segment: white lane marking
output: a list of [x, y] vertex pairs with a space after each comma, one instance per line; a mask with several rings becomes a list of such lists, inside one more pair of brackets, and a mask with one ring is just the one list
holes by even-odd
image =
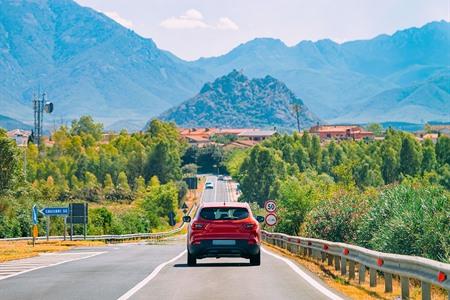
[[215, 178], [214, 189], [214, 202], [218, 201], [217, 200], [217, 192], [218, 186], [217, 181], [218, 183], [217, 177], [213, 177]]
[[335, 300], [344, 300], [343, 298], [335, 294], [328, 289], [326, 288], [317, 281], [303, 271], [294, 263], [288, 259], [280, 256], [269, 251], [261, 247], [262, 251], [265, 253], [285, 262], [290, 268], [300, 276], [308, 283], [315, 288], [320, 292], [329, 298]]
[[[90, 254], [87, 256], [77, 257], [56, 262], [57, 263], [52, 263], [48, 264], [46, 260], [44, 265], [40, 265], [40, 266], [21, 271], [10, 274], [6, 276], [0, 277], [0, 280], [2, 280], [20, 275], [26, 273], [36, 270], [49, 267], [55, 266], [69, 262], [85, 259], [102, 254], [107, 252], [84, 252], [80, 253], [70, 253], [71, 254], [77, 255], [82, 254]], [[44, 256], [49, 257], [50, 255], [59, 256], [67, 255], [68, 253], [61, 253], [57, 254], [47, 254]], [[20, 261], [16, 261], [19, 263], [20, 265]]]
[[149, 282], [156, 277], [161, 270], [167, 265], [177, 260], [185, 254], [186, 254], [187, 250], [185, 250], [173, 258], [168, 261], [162, 263], [155, 268], [149, 275], [119, 298], [117, 299], [120, 300], [126, 300], [130, 298], [132, 296]]

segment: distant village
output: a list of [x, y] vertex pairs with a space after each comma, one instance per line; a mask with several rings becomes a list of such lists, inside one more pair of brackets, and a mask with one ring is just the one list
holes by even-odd
[[[209, 145], [215, 145], [222, 146], [226, 148], [249, 148], [275, 135], [279, 134], [275, 128], [271, 130], [252, 128], [178, 128], [180, 135], [185, 138], [190, 145], [195, 145], [201, 147]], [[318, 136], [324, 143], [331, 140], [339, 141], [346, 140], [353, 140], [357, 141], [364, 140], [380, 140], [384, 139], [384, 135], [377, 135], [370, 131], [358, 125], [316, 125], [307, 130], [310, 134]], [[450, 125], [426, 125], [423, 130], [414, 132], [414, 134], [419, 141], [429, 139], [435, 142], [440, 135], [450, 136]], [[18, 146], [27, 146], [32, 132], [27, 130], [15, 129], [7, 132], [7, 136], [15, 140]], [[43, 142], [47, 147], [52, 147], [54, 143], [49, 136], [43, 136]], [[117, 134], [113, 133], [105, 133], [102, 142], [108, 143], [111, 138]]]

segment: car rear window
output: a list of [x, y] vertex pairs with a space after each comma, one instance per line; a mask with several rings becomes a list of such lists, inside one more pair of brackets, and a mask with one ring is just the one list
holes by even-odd
[[247, 218], [250, 214], [246, 208], [238, 207], [208, 207], [204, 208], [200, 211], [200, 218], [208, 220], [239, 220]]

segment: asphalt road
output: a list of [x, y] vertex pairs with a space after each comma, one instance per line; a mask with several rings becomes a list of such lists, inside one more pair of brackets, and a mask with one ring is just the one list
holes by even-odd
[[[100, 299], [156, 299], [160, 300], [171, 299], [335, 299], [346, 299], [336, 292], [326, 288], [319, 279], [291, 261], [276, 256], [268, 250], [263, 250], [261, 266], [250, 266], [248, 260], [235, 258], [225, 259], [203, 259], [198, 261], [198, 266], [188, 267], [186, 263], [185, 236], [179, 237], [157, 244], [142, 243], [109, 245], [101, 247], [78, 248], [67, 252], [69, 257], [82, 257], [82, 258], [47, 267], [40, 265], [41, 268], [4, 279], [0, 279], [0, 300], [21, 299]], [[214, 175], [206, 179], [214, 183], [214, 189], [203, 191], [203, 201], [229, 201], [227, 182], [217, 180]], [[20, 259], [3, 268], [21, 267], [25, 261]], [[52, 254], [45, 259], [51, 262]], [[32, 259], [26, 262], [33, 266]]]

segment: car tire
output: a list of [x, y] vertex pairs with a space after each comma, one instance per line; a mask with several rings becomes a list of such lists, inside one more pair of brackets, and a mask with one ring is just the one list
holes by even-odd
[[258, 254], [250, 256], [250, 265], [257, 266], [259, 266], [261, 261], [261, 256], [259, 252]]
[[197, 260], [195, 256], [193, 255], [188, 251], [187, 256], [187, 262], [188, 266], [195, 266], [197, 264]]

